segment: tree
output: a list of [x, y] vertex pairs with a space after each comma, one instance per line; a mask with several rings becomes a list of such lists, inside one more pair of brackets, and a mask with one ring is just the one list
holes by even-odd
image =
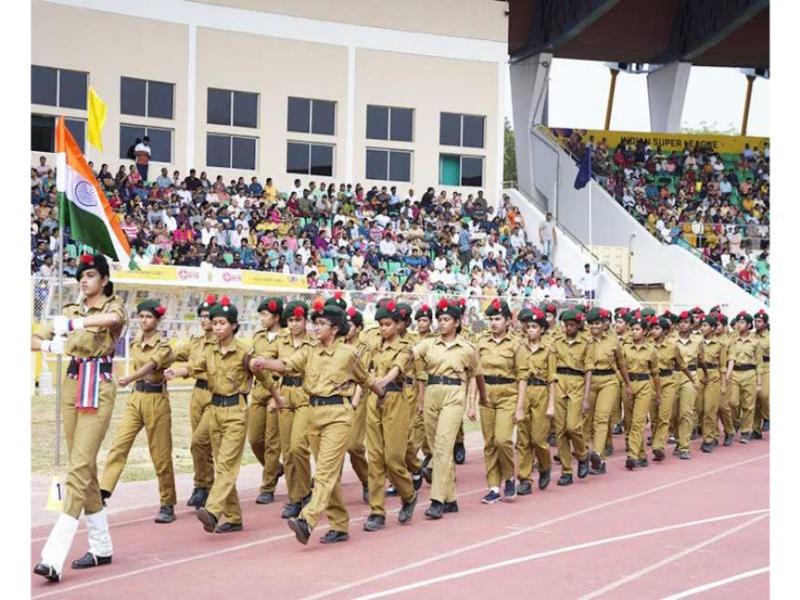
[[727, 128], [724, 129], [719, 126], [716, 121], [710, 123], [702, 119], [697, 127], [689, 127], [688, 123], [684, 123], [681, 128], [681, 133], [699, 135], [705, 134], [714, 135], [728, 135], [735, 136], [739, 135], [739, 132], [732, 123], [729, 123]]
[[507, 117], [504, 121], [504, 164], [503, 181], [512, 181], [516, 182], [517, 178], [516, 156], [515, 149], [515, 134]]

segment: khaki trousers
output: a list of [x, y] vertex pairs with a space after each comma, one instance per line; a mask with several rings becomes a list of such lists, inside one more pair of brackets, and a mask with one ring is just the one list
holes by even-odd
[[379, 406], [376, 394], [370, 393], [366, 402], [366, 430], [368, 454], [369, 494], [370, 514], [385, 516], [385, 482], [387, 478], [396, 489], [403, 502], [411, 501], [415, 494], [411, 476], [406, 465], [406, 450], [408, 445], [410, 422], [409, 399], [400, 392], [388, 392], [385, 396], [383, 404]]
[[673, 373], [672, 375], [660, 378], [661, 384], [661, 404], [653, 409], [651, 413], [651, 432], [653, 437], [652, 444], [653, 450], [659, 449], [663, 451], [666, 446], [673, 409], [677, 394], [677, 388], [675, 380], [676, 375]]
[[315, 482], [310, 501], [301, 512], [300, 517], [306, 521], [311, 529], [315, 527], [323, 512], [327, 513], [330, 529], [334, 531], [347, 532], [349, 528], [349, 515], [344, 503], [341, 486], [341, 474], [355, 411], [349, 401], [342, 404], [315, 406], [310, 406], [308, 410], [307, 426], [309, 446], [315, 459], [316, 469], [314, 476]]
[[589, 454], [583, 434], [584, 421], [586, 417], [582, 408], [582, 401], [584, 386], [584, 378], [580, 376], [565, 375], [558, 379], [554, 413], [557, 445], [562, 468], [562, 474], [572, 474], [572, 456], [580, 460], [585, 460]]
[[738, 422], [740, 433], [744, 434], [749, 433], [753, 430], [753, 425], [757, 393], [756, 392], [756, 374], [754, 370], [752, 371], [734, 371], [731, 383], [731, 404], [735, 425], [737, 422], [736, 418], [737, 412], [740, 418]]
[[653, 396], [653, 385], [652, 380], [648, 380], [642, 381], [631, 381], [633, 396], [630, 402], [631, 406], [630, 417], [630, 432], [628, 438], [628, 447], [627, 456], [635, 460], [642, 459], [646, 459], [644, 439], [644, 433], [648, 412], [650, 408]]
[[263, 467], [260, 493], [274, 493], [277, 485], [280, 461], [281, 445], [278, 411], [270, 412], [267, 408], [269, 396], [251, 394], [252, 402], [249, 409], [248, 427], [247, 436], [252, 452]]
[[704, 387], [704, 408], [702, 424], [702, 433], [704, 443], [713, 443], [718, 437], [719, 433], [717, 423], [720, 404], [721, 392], [719, 375], [712, 375], [706, 383]]
[[461, 386], [437, 385], [426, 386], [424, 402], [424, 420], [427, 440], [432, 452], [431, 465], [433, 472], [430, 499], [442, 502], [451, 502], [456, 500], [455, 481], [455, 466], [453, 450], [459, 430], [463, 424], [463, 417], [466, 405], [467, 385], [463, 382]]
[[611, 432], [614, 422], [612, 416], [614, 407], [619, 398], [620, 388], [619, 380], [616, 375], [603, 375], [597, 377], [593, 375], [589, 399], [589, 410], [584, 423], [584, 440], [591, 441], [592, 450], [598, 453], [604, 461], [606, 457], [606, 447], [611, 441]]
[[278, 424], [281, 452], [284, 461], [285, 473], [289, 501], [293, 503], [299, 502], [308, 495], [311, 485], [310, 451], [307, 432], [308, 402], [308, 397], [302, 387], [298, 386], [287, 387], [283, 386], [280, 391], [286, 405], [278, 411]]
[[694, 426], [695, 419], [694, 415], [696, 404], [697, 391], [691, 382], [685, 374], [681, 372], [672, 376], [677, 378], [677, 391], [676, 400], [678, 416], [678, 424], [677, 447], [678, 451], [690, 451], [691, 436]]
[[191, 434], [190, 450], [192, 455], [194, 475], [194, 487], [209, 490], [213, 484], [214, 473], [213, 456], [208, 428], [208, 414], [210, 407], [211, 395], [210, 390], [193, 387], [190, 403], [190, 414]]
[[520, 480], [530, 480], [532, 475], [534, 459], [534, 453], [540, 473], [550, 471], [552, 466], [552, 462], [549, 445], [547, 439], [549, 434], [550, 422], [547, 413], [549, 386], [536, 386], [528, 384], [526, 393], [525, 410], [525, 419], [517, 424], [516, 449], [518, 453], [519, 469], [518, 476]]
[[120, 477], [133, 444], [140, 431], [144, 428], [146, 432], [150, 454], [157, 476], [161, 506], [174, 506], [177, 502], [172, 456], [171, 419], [171, 409], [168, 395], [164, 393], [147, 393], [134, 391], [129, 398], [125, 411], [117, 428], [114, 441], [107, 457], [104, 471], [100, 481], [100, 489], [113, 492]]
[[770, 377], [768, 364], [765, 364], [762, 376], [762, 391], [758, 393], [754, 416], [753, 431], [761, 433], [762, 430], [763, 420], [769, 420], [770, 416]]
[[368, 472], [367, 453], [365, 444], [367, 415], [367, 402], [362, 400], [354, 411], [353, 422], [350, 431], [347, 447], [351, 465], [363, 487], [368, 485]]
[[235, 524], [242, 522], [242, 513], [236, 486], [236, 481], [241, 465], [247, 434], [249, 412], [245, 396], [240, 394], [240, 400], [238, 405], [223, 407], [211, 405], [209, 412], [209, 428], [215, 467], [215, 478], [208, 497], [205, 508], [216, 517], [224, 516], [227, 522]]
[[517, 382], [509, 384], [497, 385], [487, 385], [487, 399], [489, 406], [479, 406], [481, 428], [484, 441], [484, 454], [487, 482], [489, 488], [500, 487], [501, 483], [514, 478], [514, 445], [513, 441], [514, 425], [514, 416], [517, 399]]

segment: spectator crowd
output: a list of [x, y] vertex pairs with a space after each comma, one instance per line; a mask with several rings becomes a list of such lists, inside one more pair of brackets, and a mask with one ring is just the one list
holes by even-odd
[[[122, 166], [114, 173], [104, 163], [97, 172], [90, 164], [132, 246], [132, 268], [155, 264], [263, 270], [305, 276], [310, 288], [417, 293], [441, 292], [469, 297], [505, 295], [528, 299], [532, 302], [552, 301], [559, 304], [584, 294], [549, 261], [552, 245], [529, 240], [520, 212], [505, 195], [496, 212], [481, 192], [466, 195], [428, 188], [420, 197], [412, 188], [402, 196], [395, 187], [377, 187], [295, 180], [292, 189], [279, 190], [270, 177], [224, 181], [221, 175], [212, 180], [192, 168], [186, 176], [163, 168], [153, 181], [145, 181], [136, 165]], [[58, 247], [58, 221], [54, 170], [42, 156], [38, 167], [31, 169], [31, 222], [32, 272], [48, 277], [58, 275], [53, 260]], [[79, 248], [66, 232], [65, 274], [73, 275]]]
[[585, 139], [574, 129], [569, 137], [561, 137], [562, 144], [579, 160], [590, 146], [592, 153], [592, 170], [600, 185], [655, 236], [667, 243], [680, 244], [695, 252], [714, 268], [753, 294], [764, 299], [769, 298], [769, 221], [769, 144], [753, 149], [746, 143], [742, 154], [721, 154], [708, 146], [686, 147], [683, 152], [663, 151], [661, 147], [653, 147], [644, 139], [624, 141], [612, 148], [604, 137], [597, 142], [592, 135]]

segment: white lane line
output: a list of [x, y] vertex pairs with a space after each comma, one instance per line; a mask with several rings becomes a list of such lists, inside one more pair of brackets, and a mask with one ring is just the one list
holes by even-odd
[[[143, 522], [152, 521], [154, 517], [151, 515], [149, 516], [121, 521], [111, 522], [108, 524], [110, 529], [121, 526]], [[127, 511], [140, 510], [150, 507], [152, 505], [142, 505], [133, 507], [121, 509], [113, 512], [109, 512], [109, 516], [119, 515]], [[176, 510], [175, 515], [190, 514], [194, 514], [197, 510], [192, 507], [184, 509]], [[32, 544], [38, 542], [45, 541], [48, 536], [40, 536], [30, 539]], [[484, 446], [474, 446], [466, 447], [467, 453], [477, 450], [481, 450]], [[352, 480], [344, 481], [341, 483], [346, 484], [357, 482], [357, 478], [353, 477]], [[76, 534], [86, 532], [85, 526], [76, 531]], [[252, 500], [257, 496], [247, 497], [246, 502]], [[245, 497], [240, 499], [245, 502]]]
[[536, 553], [460, 571], [404, 585], [357, 597], [355, 600], [370, 600], [393, 595], [431, 585], [465, 577], [522, 563], [581, 550], [680, 529], [758, 514], [766, 515], [770, 509], [756, 510], [729, 514], [660, 527], [573, 545]]
[[718, 580], [692, 588], [664, 598], [661, 600], [679, 600], [719, 587], [741, 580], [763, 574], [769, 572], [770, 566], [760, 568], [740, 573], [730, 577]]
[[606, 594], [611, 591], [637, 580], [647, 574], [671, 563], [678, 561], [691, 554], [744, 529], [757, 522], [767, 518], [768, 514], [762, 514], [744, 523], [740, 524], [696, 545], [686, 548], [679, 552], [629, 575], [625, 576], [610, 584], [589, 593], [581, 597], [580, 600], [590, 600]]
[[551, 525], [635, 499], [722, 472], [737, 468], [743, 465], [769, 457], [769, 452], [758, 456], [724, 466], [639, 492], [565, 514], [513, 532], [494, 537], [445, 552], [367, 577], [320, 592], [306, 597], [302, 600], [316, 600], [358, 587], [372, 582], [439, 561], [446, 560], [455, 556], [518, 536]]

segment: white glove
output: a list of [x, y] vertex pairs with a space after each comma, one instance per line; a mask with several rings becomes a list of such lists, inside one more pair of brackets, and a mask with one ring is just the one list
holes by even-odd
[[53, 328], [55, 336], [61, 336], [66, 335], [69, 331], [69, 324], [70, 318], [63, 316], [57, 316], [52, 319]]
[[51, 340], [46, 340], [42, 341], [41, 346], [41, 352], [49, 352], [53, 354], [60, 355], [64, 355], [65, 337], [56, 336]]

